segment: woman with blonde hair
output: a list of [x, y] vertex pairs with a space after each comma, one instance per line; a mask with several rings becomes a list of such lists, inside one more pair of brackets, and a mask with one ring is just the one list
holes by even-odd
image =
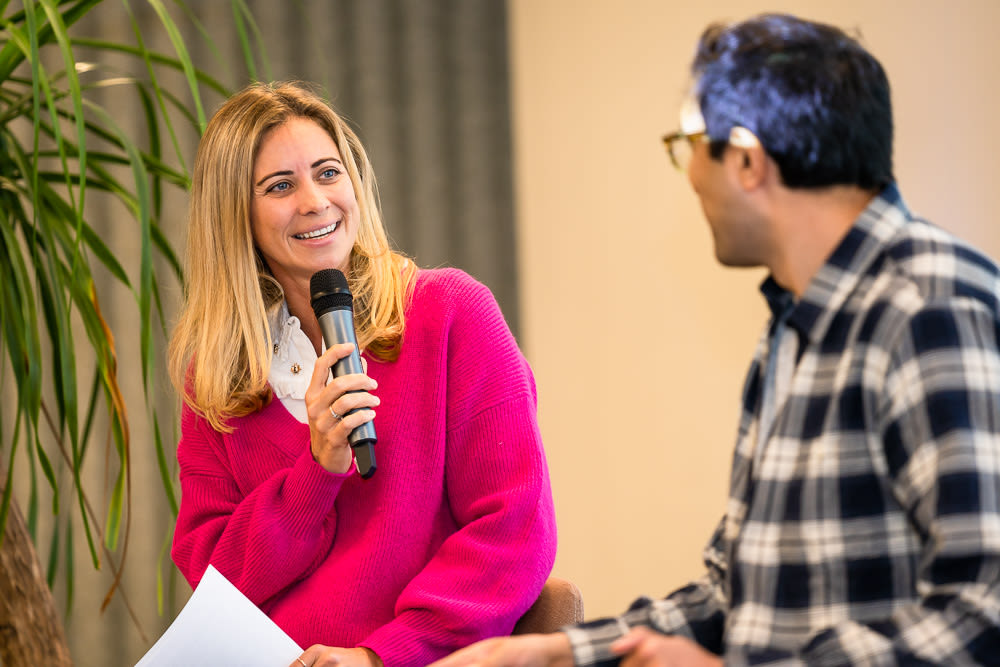
[[[422, 665], [480, 638], [508, 633], [537, 595], [551, 569], [555, 551], [555, 524], [548, 474], [536, 420], [534, 379], [488, 289], [457, 269], [424, 270], [390, 249], [381, 218], [373, 169], [357, 136], [323, 99], [300, 84], [255, 84], [232, 96], [214, 115], [199, 145], [191, 187], [185, 299], [170, 345], [170, 375], [183, 400], [178, 458], [183, 495], [171, 554], [192, 587], [211, 563], [306, 650], [294, 665]], [[341, 269], [352, 293], [358, 346], [367, 365], [364, 372], [331, 377], [329, 369], [355, 349], [350, 343], [326, 347], [310, 301], [310, 279], [318, 270]], [[377, 425], [377, 475], [361, 479], [347, 437], [369, 421]]]

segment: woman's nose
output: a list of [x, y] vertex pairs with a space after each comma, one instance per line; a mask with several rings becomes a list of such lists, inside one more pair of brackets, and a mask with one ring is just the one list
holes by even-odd
[[325, 210], [331, 205], [323, 190], [318, 184], [310, 180], [306, 182], [300, 190], [299, 195], [299, 214], [305, 215], [317, 213]]

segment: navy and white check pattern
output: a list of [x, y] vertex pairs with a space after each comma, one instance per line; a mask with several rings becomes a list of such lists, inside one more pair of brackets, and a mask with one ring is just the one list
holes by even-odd
[[[727, 510], [704, 554], [708, 570], [706, 576], [660, 601], [640, 599], [624, 616], [567, 628], [577, 664], [614, 664], [607, 645], [634, 624], [691, 637], [732, 665], [948, 665], [1000, 663], [1000, 275], [997, 266], [979, 252], [927, 222], [912, 218], [893, 185], [872, 201], [794, 306], [787, 323], [798, 335], [797, 359], [788, 390], [754, 463], [762, 364], [769, 343], [765, 331], [747, 377]], [[782, 291], [770, 278], [761, 288], [772, 304], [779, 300]]]

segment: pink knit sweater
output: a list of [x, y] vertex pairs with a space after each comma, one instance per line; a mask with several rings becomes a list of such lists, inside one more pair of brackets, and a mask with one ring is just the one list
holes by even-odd
[[366, 482], [355, 473], [328, 474], [310, 456], [308, 429], [275, 400], [256, 414], [231, 420], [232, 434], [219, 434], [189, 409], [183, 411], [178, 455], [183, 496], [171, 554], [191, 586], [196, 586], [210, 562], [304, 648], [315, 643], [344, 647], [367, 646], [388, 665], [424, 665], [477, 639], [506, 633], [535, 599], [551, 569], [556, 549], [555, 521], [547, 468], [537, 423], [534, 380], [488, 289], [456, 269], [422, 270], [417, 277], [399, 360], [387, 364], [368, 357], [368, 374], [378, 381], [376, 475]]

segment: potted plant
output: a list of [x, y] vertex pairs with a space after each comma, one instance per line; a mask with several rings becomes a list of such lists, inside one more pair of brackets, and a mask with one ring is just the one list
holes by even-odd
[[[95, 269], [110, 274], [134, 296], [145, 394], [138, 407], [154, 413], [150, 398], [155, 365], [154, 334], [164, 323], [154, 257], [160, 256], [176, 280], [182, 281], [180, 262], [160, 228], [165, 190], [188, 187], [188, 176], [176, 137], [179, 122], [201, 130], [206, 123], [201, 101], [205, 89], [226, 95], [226, 87], [193, 66], [179, 30], [160, 0], [148, 0], [170, 37], [175, 53], [167, 55], [148, 50], [134, 18], [136, 44], [123, 44], [72, 36], [70, 28], [102, 0], [25, 0], [16, 7], [0, 0], [3, 34], [0, 43], [0, 376], [7, 418], [0, 412], [0, 541], [0, 664], [66, 665], [72, 662], [50, 588], [69, 540], [57, 529], [50, 538], [47, 572], [38, 559], [36, 517], [40, 511], [37, 493], [30, 493], [26, 520], [12, 492], [14, 475], [30, 476], [32, 486], [48, 484], [56, 513], [76, 512], [93, 566], [110, 568], [116, 575], [107, 599], [114, 595], [124, 558], [129, 513], [131, 442], [127, 401], [119, 385], [115, 337], [102, 313], [102, 295], [95, 286]], [[130, 275], [87, 218], [87, 201], [104, 196], [116, 199], [129, 214], [116, 223], [116, 233], [136, 235], [141, 253], [138, 276]], [[138, 138], [123, 130], [111, 110], [94, 101], [90, 92], [112, 85], [136, 99], [145, 116], [145, 133]], [[110, 442], [110, 499], [106, 507], [95, 506], [81, 472], [94, 442]], [[79, 53], [124, 55], [141, 63], [142, 77], [104, 70], [99, 58], [78, 59]], [[252, 78], [251, 37], [255, 27], [242, 0], [230, 0]], [[165, 493], [176, 513], [172, 470], [157, 427], [147, 441], [155, 441]], [[183, 72], [183, 90], [169, 90], [160, 83], [164, 70]], [[107, 423], [107, 433], [95, 431], [96, 422]]]

